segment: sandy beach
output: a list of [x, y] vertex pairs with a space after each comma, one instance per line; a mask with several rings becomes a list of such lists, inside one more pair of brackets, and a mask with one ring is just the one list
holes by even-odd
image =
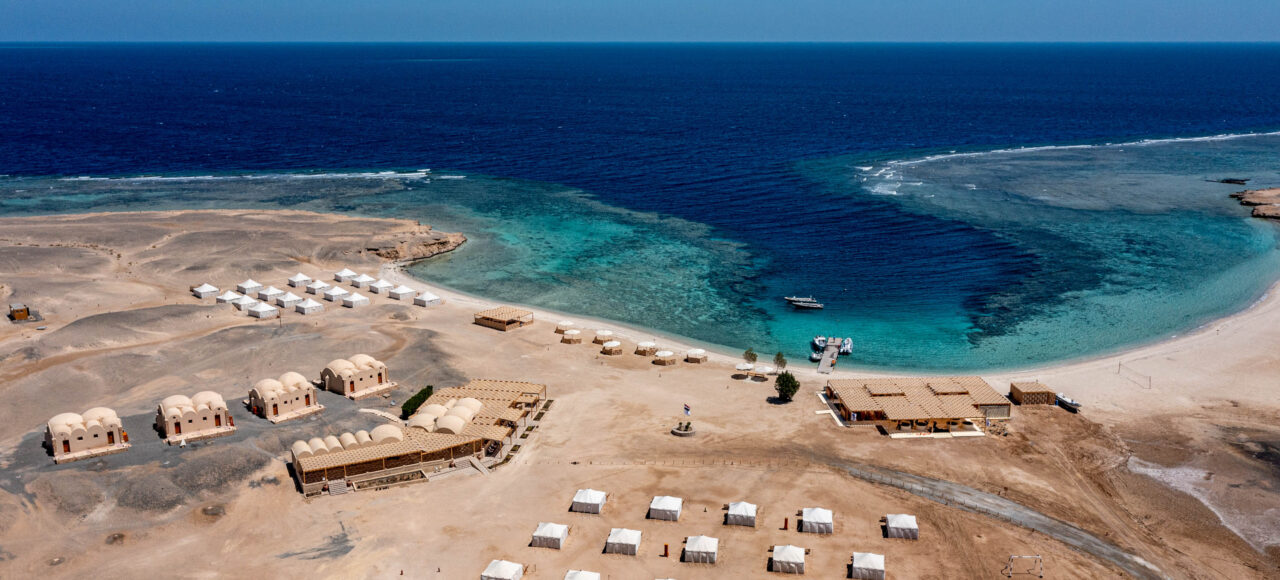
[[[1027, 527], [852, 477], [843, 468], [871, 465], [942, 480], [1003, 498], [1073, 526], [1150, 565], [1149, 578], [1265, 578], [1280, 575], [1280, 405], [1273, 378], [1280, 369], [1280, 298], [1274, 290], [1252, 308], [1187, 335], [1120, 354], [1046, 368], [983, 376], [1002, 393], [1012, 380], [1036, 379], [1084, 403], [1080, 415], [1055, 408], [1018, 407], [1000, 435], [962, 439], [894, 440], [867, 428], [839, 428], [816, 395], [827, 378], [803, 360], [792, 363], [803, 388], [791, 404], [774, 402], [772, 382], [732, 379], [735, 356], [713, 351], [707, 363], [660, 367], [631, 351], [645, 339], [680, 354], [699, 345], [610, 322], [535, 310], [534, 325], [504, 333], [472, 324], [472, 313], [495, 304], [413, 279], [403, 272], [405, 261], [447, 251], [465, 239], [408, 221], [286, 211], [220, 210], [0, 218], [0, 294], [38, 309], [43, 322], [0, 325], [0, 467], [0, 576], [211, 577], [216, 576], [474, 578], [492, 558], [525, 563], [527, 578], [561, 578], [568, 568], [594, 570], [608, 577], [764, 577], [770, 546], [790, 543], [810, 548], [809, 575], [843, 575], [852, 551], [884, 553], [890, 578], [998, 577], [1010, 555], [1040, 554], [1047, 578], [1124, 577], [1134, 572]], [[516, 456], [490, 474], [463, 473], [408, 487], [306, 499], [297, 491], [287, 465], [289, 445], [296, 439], [376, 426], [385, 420], [360, 408], [390, 411], [423, 385], [456, 386], [473, 377], [546, 383], [553, 406]], [[259, 320], [187, 291], [205, 282], [226, 289], [247, 278], [288, 290], [284, 280], [298, 271], [322, 281], [344, 267], [439, 294], [445, 304], [422, 308], [373, 294], [370, 306]], [[315, 378], [328, 360], [364, 352], [385, 361], [402, 386], [388, 397], [352, 402], [333, 394], [320, 415], [278, 426], [259, 420], [238, 404], [256, 380], [294, 370]], [[47, 418], [97, 406], [115, 408], [133, 435], [133, 449], [110, 457], [55, 466], [41, 445]], [[165, 446], [148, 426], [160, 398], [208, 389], [236, 402], [237, 434], [184, 448]], [[564, 345], [552, 330], [560, 319], [614, 331], [626, 354], [606, 357], [595, 344]], [[686, 564], [662, 555], [664, 544], [677, 556], [684, 538], [698, 533], [721, 538], [718, 564]], [[913, 513], [922, 522], [920, 542], [883, 539], [876, 521], [887, 513]], [[820, 536], [795, 532], [795, 511], [814, 505], [835, 511], [835, 534]], [[644, 531], [638, 556], [602, 555], [603, 540], [613, 526]], [[531, 548], [528, 535], [543, 520], [571, 525], [565, 550]], [[762, 506], [757, 529], [721, 526], [723, 504], [741, 499]], [[587, 487], [609, 491], [610, 503], [600, 516], [567, 512], [574, 490]], [[683, 496], [686, 510], [679, 522], [647, 521], [644, 510], [654, 495]], [[688, 419], [699, 429], [695, 438], [671, 437], [669, 428]], [[831, 377], [871, 375], [843, 366]]]

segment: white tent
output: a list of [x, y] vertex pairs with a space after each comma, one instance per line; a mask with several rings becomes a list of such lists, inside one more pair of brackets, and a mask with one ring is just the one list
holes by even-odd
[[303, 301], [303, 298], [291, 292], [288, 292], [276, 298], [276, 304], [281, 307], [290, 308]]
[[280, 311], [276, 308], [268, 304], [259, 301], [258, 303], [248, 308], [248, 314], [253, 317], [260, 318], [274, 318], [280, 316]]
[[569, 570], [564, 577], [564, 580], [601, 580], [601, 575], [596, 572], [576, 570]]
[[355, 308], [368, 305], [371, 301], [368, 298], [357, 292], [344, 297], [343, 300], [343, 305], [350, 308]]
[[833, 533], [833, 512], [827, 509], [816, 507], [804, 508], [802, 511], [802, 532], [811, 533], [829, 534]]
[[885, 576], [885, 566], [884, 555], [869, 553], [853, 552], [852, 557], [851, 578], [865, 580], [884, 580]]
[[756, 523], [757, 505], [741, 501], [730, 503], [728, 513], [725, 521], [726, 525], [736, 525], [754, 527]]
[[200, 299], [216, 296], [219, 290], [218, 288], [207, 283], [205, 283], [191, 289], [192, 294]]
[[334, 280], [338, 282], [346, 282], [351, 279], [358, 275], [357, 273], [349, 269], [345, 268], [340, 271], [334, 274]]
[[440, 297], [428, 291], [421, 291], [414, 300], [414, 305], [423, 306], [438, 305], [442, 301]]
[[248, 296], [243, 296], [231, 302], [237, 310], [244, 310], [258, 303], [258, 301]]
[[886, 517], [886, 533], [889, 538], [918, 539], [919, 535], [919, 529], [915, 515], [901, 514], [888, 514]]
[[772, 552], [773, 566], [772, 571], [777, 572], [797, 574], [804, 574], [805, 568], [805, 552], [804, 548], [792, 545], [774, 545]]
[[718, 551], [718, 539], [711, 537], [698, 535], [700, 536], [687, 536], [684, 551], [683, 561], [691, 563], [708, 563], [712, 564], [716, 563]]
[[352, 286], [359, 288], [364, 287], [376, 281], [376, 279], [366, 274], [359, 274], [359, 275], [349, 280]]
[[369, 285], [369, 289], [372, 293], [379, 294], [387, 294], [395, 285], [384, 279], [380, 279]]
[[242, 294], [251, 295], [255, 293], [262, 288], [261, 284], [251, 279], [248, 279], [237, 285], [237, 291]]
[[336, 301], [340, 302], [343, 296], [349, 294], [349, 291], [341, 287], [335, 286], [324, 290], [323, 295], [325, 299], [332, 302]]
[[412, 300], [416, 294], [416, 291], [404, 285], [400, 285], [390, 290], [388, 294], [390, 298], [398, 300]]
[[548, 548], [561, 549], [564, 541], [567, 539], [568, 531], [568, 525], [545, 522], [540, 522], [533, 534], [531, 544], [532, 547], [544, 547]]
[[236, 293], [232, 291], [227, 291], [221, 295], [216, 298], [217, 303], [230, 303], [242, 297], [241, 295]]
[[574, 512], [600, 514], [607, 499], [606, 492], [591, 489], [579, 489], [573, 498], [570, 511]]
[[642, 531], [623, 528], [612, 528], [607, 539], [605, 552], [629, 555], [637, 555], [642, 535]]
[[294, 307], [297, 312], [305, 315], [308, 314], [312, 314], [320, 312], [324, 310], [324, 304], [309, 298], [299, 303]]
[[505, 560], [493, 560], [481, 574], [481, 580], [519, 580], [522, 578], [524, 571], [523, 565]]
[[735, 366], [735, 369], [739, 371], [750, 371], [754, 369], [754, 364], [750, 363], [744, 363], [740, 363]]
[[312, 282], [312, 278], [299, 272], [287, 280], [290, 287], [304, 287]]
[[649, 508], [648, 515], [649, 519], [676, 521], [678, 520], [682, 509], [682, 499], [670, 496], [655, 496], [652, 500]]
[[776, 370], [772, 367], [768, 366], [760, 366], [756, 368], [755, 367], [754, 372], [763, 375], [767, 375], [772, 373]]
[[705, 349], [696, 348], [686, 351], [686, 361], [699, 363], [707, 360], [707, 355]]
[[269, 286], [258, 292], [258, 299], [270, 302], [285, 292], [273, 286]]
[[326, 282], [320, 281], [314, 281], [306, 286], [306, 291], [310, 294], [319, 294], [332, 286]]

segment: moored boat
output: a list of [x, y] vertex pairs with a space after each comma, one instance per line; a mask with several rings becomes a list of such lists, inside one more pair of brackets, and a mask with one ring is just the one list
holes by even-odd
[[852, 353], [852, 342], [851, 338], [843, 338], [839, 351], [840, 355], [841, 354], [847, 355]]
[[819, 350], [825, 349], [827, 342], [827, 338], [823, 336], [815, 336], [812, 341], [813, 345]]

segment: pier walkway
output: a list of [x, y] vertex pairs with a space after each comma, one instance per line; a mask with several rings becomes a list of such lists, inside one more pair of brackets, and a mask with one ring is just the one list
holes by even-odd
[[840, 345], [839, 339], [834, 339], [834, 345], [830, 341], [824, 349], [819, 365], [818, 372], [824, 374], [829, 374], [833, 371], [835, 362], [838, 356]]

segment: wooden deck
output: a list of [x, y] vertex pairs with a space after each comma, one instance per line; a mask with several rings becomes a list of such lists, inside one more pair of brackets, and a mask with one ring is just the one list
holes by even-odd
[[833, 371], [835, 362], [838, 356], [840, 345], [838, 340], [833, 344], [828, 343], [823, 352], [819, 365], [818, 372], [824, 374], [829, 374]]

